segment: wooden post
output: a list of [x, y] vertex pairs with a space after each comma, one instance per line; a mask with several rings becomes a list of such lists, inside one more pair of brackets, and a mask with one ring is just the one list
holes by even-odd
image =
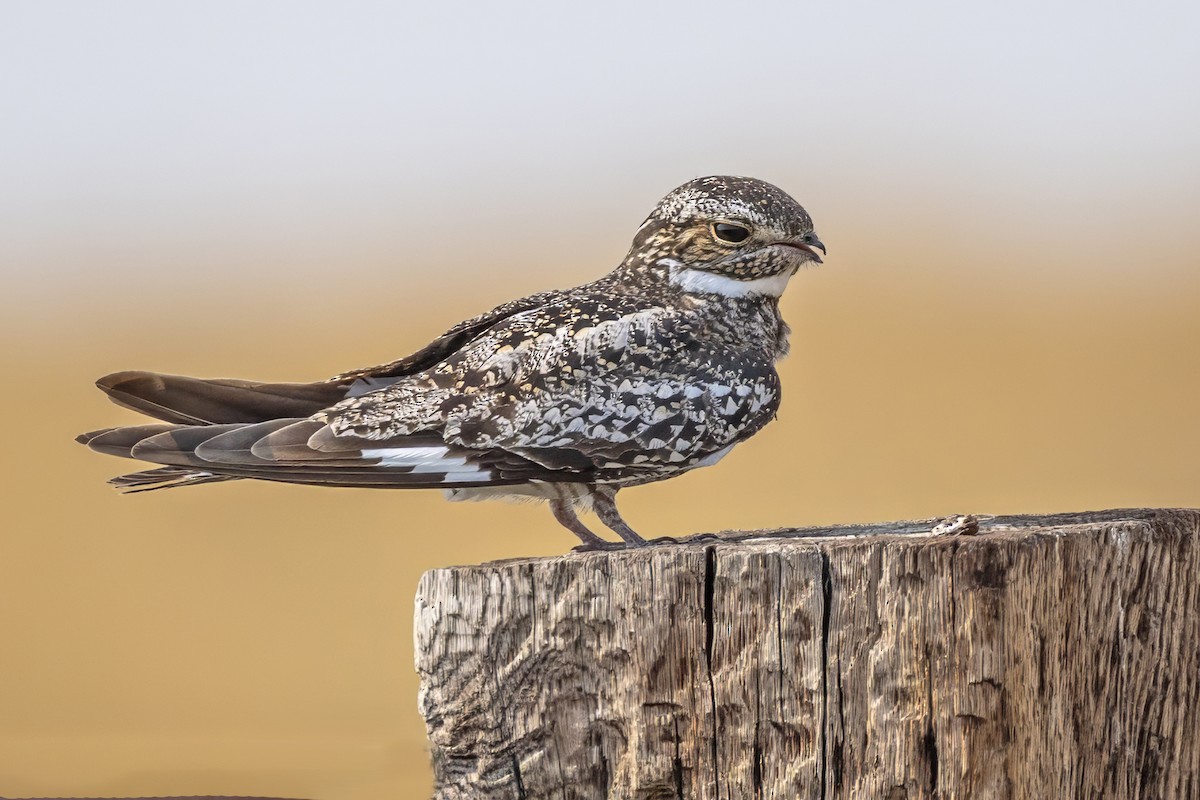
[[977, 535], [933, 535], [930, 522], [730, 535], [630, 551], [587, 553], [436, 570], [423, 576], [416, 605], [417, 667], [421, 678], [420, 705], [431, 739], [438, 800], [489, 798], [884, 799], [989, 798], [1200, 798], [1200, 510], [1126, 510], [1068, 515], [980, 518]]

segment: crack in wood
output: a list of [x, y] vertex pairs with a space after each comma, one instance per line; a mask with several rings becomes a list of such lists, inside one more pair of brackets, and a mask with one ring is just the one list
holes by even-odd
[[845, 703], [841, 661], [839, 657], [836, 663], [836, 683], [838, 722], [838, 736], [833, 745], [831, 757], [831, 767], [833, 788], [835, 793], [840, 793], [843, 785], [844, 775], [845, 734], [847, 730], [845, 716]]
[[719, 755], [719, 718], [716, 697], [716, 686], [713, 672], [714, 622], [714, 613], [716, 570], [716, 547], [705, 547], [704, 595], [703, 610], [705, 629], [706, 666], [712, 717], [711, 752], [713, 763], [713, 778], [715, 794], [715, 800], [720, 800], [721, 790]]
[[926, 673], [926, 687], [927, 691], [926, 702], [926, 733], [922, 744], [929, 769], [929, 791], [931, 796], [936, 796], [938, 787], [939, 756], [935, 723], [935, 710], [933, 698], [933, 665], [931, 647], [927, 645], [925, 649]]
[[686, 800], [684, 792], [683, 771], [683, 764], [681, 756], [681, 739], [679, 731], [678, 717], [674, 717], [674, 743], [673, 776], [677, 800]]
[[829, 737], [829, 643], [832, 601], [832, 586], [829, 556], [826, 551], [820, 550], [820, 573], [822, 597], [822, 613], [820, 651], [821, 695], [819, 746], [819, 761], [820, 795], [821, 800], [825, 800], [829, 783], [828, 757]]
[[513, 778], [516, 786], [517, 794], [517, 800], [526, 800], [527, 796], [522, 778], [519, 760], [516, 754], [512, 752], [511, 757]]
[[[603, 794], [603, 798], [608, 799], [611, 795], [612, 781], [612, 777], [608, 760], [604, 752], [602, 746], [599, 752], [600, 772], [600, 784]], [[676, 751], [678, 758], [678, 748]]]
[[778, 666], [778, 708], [779, 721], [783, 721], [785, 717], [784, 705], [785, 689], [784, 691], [787, 660], [784, 649], [783, 618], [783, 559], [776, 554], [774, 561], [776, 568], [775, 614], [776, 639]]

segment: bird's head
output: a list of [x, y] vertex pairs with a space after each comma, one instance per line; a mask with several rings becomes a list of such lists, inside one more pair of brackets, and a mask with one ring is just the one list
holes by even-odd
[[817, 250], [825, 253], [825, 247], [815, 233], [808, 213], [790, 196], [770, 183], [746, 177], [714, 176], [692, 180], [666, 195], [638, 230], [629, 255], [645, 264], [666, 267], [672, 282], [691, 292], [737, 296], [760, 295], [779, 296], [790, 277], [801, 267], [822, 262]]

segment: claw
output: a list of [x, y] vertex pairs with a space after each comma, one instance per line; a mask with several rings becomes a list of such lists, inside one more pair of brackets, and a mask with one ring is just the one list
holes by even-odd
[[615, 542], [604, 540], [597, 541], [599, 542], [581, 544], [572, 548], [571, 552], [578, 553], [601, 552], [608, 552], [628, 549], [630, 546], [623, 542]]

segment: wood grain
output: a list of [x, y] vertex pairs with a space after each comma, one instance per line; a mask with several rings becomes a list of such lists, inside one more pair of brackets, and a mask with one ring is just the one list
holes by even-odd
[[1122, 510], [1066, 515], [981, 518], [978, 535], [932, 535], [933, 522], [728, 534], [639, 550], [578, 554], [436, 570], [422, 577], [416, 604], [417, 667], [440, 800], [488, 798], [704, 798], [886, 798], [1200, 798], [1200, 512], [1191, 510]]

